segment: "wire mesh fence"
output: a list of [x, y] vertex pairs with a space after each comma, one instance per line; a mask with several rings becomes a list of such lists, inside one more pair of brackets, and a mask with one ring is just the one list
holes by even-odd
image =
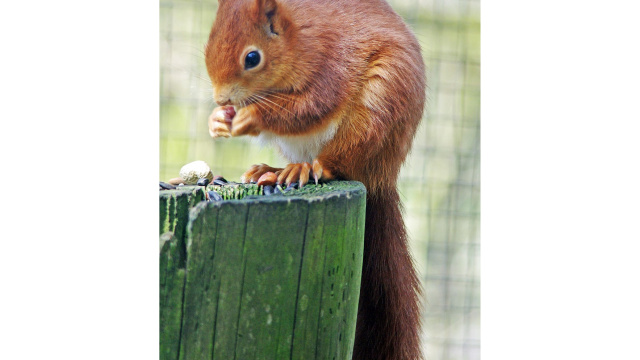
[[[478, 0], [397, 0], [389, 2], [414, 30], [420, 42], [428, 72], [428, 104], [411, 153], [401, 172], [399, 186], [405, 209], [405, 217], [411, 240], [411, 246], [425, 291], [423, 345], [427, 360], [480, 359], [480, 353], [480, 130], [480, 4]], [[194, 160], [204, 160], [212, 166], [215, 173], [236, 180], [251, 164], [263, 162], [275, 166], [285, 166], [285, 162], [273, 149], [263, 148], [244, 139], [212, 140], [208, 134], [207, 117], [215, 106], [204, 62], [203, 48], [215, 17], [217, 0], [188, 1], [184, 0], [162, 0], [160, 7], [160, 180], [166, 180], [177, 176], [181, 166]]]

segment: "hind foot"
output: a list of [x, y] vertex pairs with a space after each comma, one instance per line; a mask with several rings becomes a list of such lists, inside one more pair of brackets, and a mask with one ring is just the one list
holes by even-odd
[[241, 180], [243, 183], [252, 182], [257, 182], [260, 177], [266, 173], [271, 172], [277, 176], [276, 184], [285, 184], [288, 186], [292, 183], [297, 182], [300, 188], [307, 184], [312, 177], [317, 185], [320, 180], [330, 180], [334, 178], [330, 171], [324, 169], [317, 159], [313, 161], [313, 165], [307, 162], [289, 164], [284, 168], [274, 168], [267, 165], [266, 164], [254, 165], [246, 172], [242, 175]]

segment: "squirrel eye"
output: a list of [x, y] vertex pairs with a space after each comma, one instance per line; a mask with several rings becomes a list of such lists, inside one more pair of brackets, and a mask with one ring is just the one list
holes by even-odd
[[251, 51], [246, 55], [245, 60], [245, 70], [247, 70], [255, 67], [260, 63], [261, 59], [259, 52], [255, 51]]

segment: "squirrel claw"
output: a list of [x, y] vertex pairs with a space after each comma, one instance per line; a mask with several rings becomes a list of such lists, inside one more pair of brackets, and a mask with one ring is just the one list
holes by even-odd
[[262, 163], [263, 164], [252, 165], [241, 177], [241, 183], [257, 182], [260, 178], [260, 177], [266, 173], [271, 172], [277, 175], [284, 169], [280, 168], [274, 168]]
[[333, 175], [329, 170], [325, 169], [319, 161], [320, 160], [316, 159], [313, 162], [312, 169], [313, 177], [315, 181], [316, 185], [317, 185], [320, 180], [329, 180], [334, 179]]
[[319, 159], [314, 159], [312, 167], [314, 180], [316, 185], [318, 184], [320, 177], [321, 179], [323, 169], [322, 166], [318, 160]]
[[303, 165], [302, 166], [300, 171], [299, 180], [299, 184], [300, 188], [304, 187], [308, 182], [311, 168], [311, 164], [310, 164], [306, 162], [301, 164]]
[[277, 184], [281, 184], [285, 183], [287, 186], [294, 182], [299, 182], [299, 188], [301, 188], [308, 183], [310, 175], [311, 168], [311, 164], [306, 162], [304, 163], [300, 163], [288, 164], [282, 171], [278, 176], [277, 180]]

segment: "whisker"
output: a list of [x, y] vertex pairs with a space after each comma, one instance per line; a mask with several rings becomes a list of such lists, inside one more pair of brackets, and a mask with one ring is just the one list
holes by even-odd
[[198, 104], [203, 104], [207, 106], [212, 106], [216, 104], [211, 96], [198, 96], [196, 99]]
[[[248, 99], [250, 100], [252, 104], [256, 104], [258, 106], [262, 105], [263, 106], [262, 109], [267, 109], [267, 107], [266, 107], [268, 104], [263, 103], [259, 97], [255, 94], [254, 94], [250, 96], [249, 97]], [[269, 109], [273, 110], [274, 109], [269, 107]]]
[[203, 77], [203, 76], [196, 74], [191, 74], [192, 77], [200, 80], [204, 82], [211, 87], [212, 87], [212, 84], [211, 79]]
[[189, 94], [190, 97], [199, 100], [206, 99], [212, 101], [214, 100], [213, 95], [211, 90], [200, 89], [196, 88], [191, 88]]
[[[283, 98], [276, 95], [269, 95], [277, 99], [283, 100], [282, 101], [286, 104], [290, 104], [290, 107], [293, 107], [294, 100], [293, 99]], [[282, 105], [280, 106], [284, 108]]]
[[188, 46], [189, 51], [191, 52], [190, 55], [196, 57], [200, 60], [204, 60], [206, 55], [204, 50], [205, 50], [204, 46], [202, 47], [198, 47], [194, 45], [189, 45], [191, 46]]
[[248, 98], [251, 99], [255, 105], [259, 107], [258, 108], [266, 112], [270, 112], [267, 110], [271, 109], [270, 110], [274, 111], [274, 109], [270, 107], [268, 108], [266, 107], [268, 104], [261, 103], [255, 96], [256, 95], [252, 95]]
[[296, 116], [292, 112], [287, 109], [279, 104], [276, 103], [272, 101], [267, 98], [257, 94], [255, 94], [255, 96], [268, 102], [286, 111], [290, 114]]
[[281, 100], [288, 101], [293, 101], [293, 98], [288, 97], [284, 97], [276, 94], [274, 93], [270, 93], [272, 94], [263, 94], [266, 96], [270, 96]]
[[[267, 97], [271, 97], [282, 100], [289, 103], [295, 103], [295, 98], [291, 95], [280, 93], [275, 90], [265, 91], [267, 90], [262, 90], [257, 92]], [[281, 108], [285, 108], [284, 107], [280, 105]], [[288, 112], [291, 113], [291, 111]]]
[[[259, 103], [264, 104], [262, 105], [266, 106], [274, 112], [277, 112], [278, 110], [278, 109], [274, 107], [269, 103], [263, 101], [259, 101]], [[256, 94], [256, 98], [258, 98], [262, 100], [268, 100], [261, 96]], [[276, 103], [275, 105], [277, 105]]]
[[268, 106], [269, 105], [264, 103], [258, 102], [254, 103], [266, 114], [271, 114], [276, 111], [272, 108]]
[[189, 90], [194, 90], [200, 92], [210, 94], [212, 94], [212, 87], [208, 86], [203, 86], [200, 84], [191, 84], [189, 88], [191, 89]]
[[282, 99], [283, 100], [293, 100], [293, 98], [291, 95], [279, 92], [276, 90], [259, 90], [258, 93], [260, 93], [264, 95], [271, 96]]

